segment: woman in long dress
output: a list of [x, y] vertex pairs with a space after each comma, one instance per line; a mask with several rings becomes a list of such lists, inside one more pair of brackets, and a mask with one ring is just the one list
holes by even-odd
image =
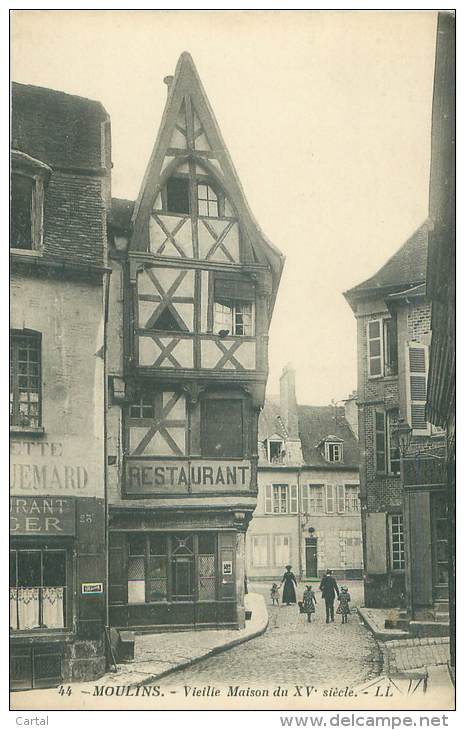
[[286, 565], [286, 572], [283, 576], [281, 583], [281, 587], [284, 583], [284, 587], [282, 597], [282, 603], [289, 605], [296, 602], [296, 591], [297, 583], [296, 579], [294, 575], [291, 571], [291, 565]]

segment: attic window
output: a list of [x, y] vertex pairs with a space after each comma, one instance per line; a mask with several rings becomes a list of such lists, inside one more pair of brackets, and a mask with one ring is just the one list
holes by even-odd
[[189, 214], [190, 212], [189, 195], [189, 177], [172, 177], [168, 179], [166, 187], [166, 195], [167, 211], [173, 213], [180, 213]]
[[218, 217], [219, 213], [218, 200], [218, 196], [211, 186], [207, 184], [198, 182], [197, 187], [198, 216], [214, 217]]
[[267, 445], [268, 457], [268, 461], [273, 464], [283, 463], [284, 458], [285, 454], [283, 441], [275, 439], [271, 440], [268, 440]]
[[325, 441], [325, 459], [329, 462], [335, 463], [336, 462], [343, 462], [343, 443], [339, 442]]
[[11, 179], [11, 201], [10, 218], [11, 222], [10, 243], [10, 248], [21, 250], [37, 251], [41, 248], [42, 240], [43, 206], [43, 179], [38, 175], [33, 175], [26, 172], [13, 172]]

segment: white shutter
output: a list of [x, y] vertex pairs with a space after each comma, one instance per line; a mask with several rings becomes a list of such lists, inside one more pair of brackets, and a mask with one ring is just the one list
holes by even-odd
[[345, 486], [343, 485], [337, 485], [337, 509], [338, 513], [342, 513], [345, 512]]
[[425, 411], [427, 392], [428, 352], [428, 346], [414, 342], [407, 343], [406, 362], [406, 373], [407, 381], [406, 385], [408, 421], [413, 430], [413, 434], [426, 435], [430, 434], [430, 428], [426, 418]]
[[297, 514], [298, 512], [298, 490], [297, 485], [290, 485], [290, 513], [293, 514]]
[[375, 319], [367, 322], [367, 345], [368, 367], [368, 377], [379, 377], [383, 375], [384, 352], [383, 343], [383, 319]]
[[265, 513], [272, 513], [272, 485], [268, 484], [265, 488]]
[[326, 512], [332, 514], [330, 513], [334, 513], [335, 509], [334, 502], [335, 497], [334, 494], [334, 486], [332, 485], [326, 485]]
[[309, 508], [309, 485], [307, 484], [303, 484], [305, 485], [301, 485], [301, 509], [303, 514], [305, 514], [309, 513], [310, 509]]

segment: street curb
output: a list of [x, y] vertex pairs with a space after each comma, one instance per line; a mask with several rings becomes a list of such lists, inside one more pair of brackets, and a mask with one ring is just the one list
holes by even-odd
[[368, 616], [366, 616], [362, 608], [357, 607], [357, 612], [359, 616], [362, 620], [365, 625], [370, 631], [373, 635], [375, 639], [382, 642], [407, 639], [411, 638], [409, 633], [405, 632], [399, 633], [394, 633], [388, 630], [379, 630], [375, 624], [371, 622]]
[[269, 624], [269, 617], [265, 602], [266, 620], [262, 626], [249, 635], [230, 640], [224, 644], [217, 646], [201, 655], [194, 658], [182, 662], [162, 672], [150, 675], [141, 680], [125, 685], [129, 687], [133, 687], [144, 686], [164, 677], [193, 665], [207, 658], [221, 653], [235, 647], [259, 636], [265, 633]]

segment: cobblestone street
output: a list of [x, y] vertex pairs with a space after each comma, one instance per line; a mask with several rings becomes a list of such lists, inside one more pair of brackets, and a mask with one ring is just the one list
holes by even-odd
[[[327, 625], [325, 621], [324, 604], [317, 591], [317, 611], [308, 624], [306, 615], [299, 614], [297, 605], [274, 607], [270, 605], [268, 584], [250, 584], [249, 590], [262, 593], [266, 599], [270, 618], [268, 630], [261, 636], [221, 654], [201, 661], [185, 670], [178, 672], [163, 679], [163, 686], [179, 686], [187, 684], [211, 683], [220, 684], [314, 684], [320, 686], [355, 686], [378, 675], [381, 670], [381, 657], [376, 642], [355, 613], [350, 616], [348, 624], [342, 626], [340, 616], [335, 615], [335, 622]], [[359, 585], [354, 582], [348, 585], [355, 604], [357, 595], [361, 593]], [[302, 595], [303, 585], [298, 588], [298, 597]]]

